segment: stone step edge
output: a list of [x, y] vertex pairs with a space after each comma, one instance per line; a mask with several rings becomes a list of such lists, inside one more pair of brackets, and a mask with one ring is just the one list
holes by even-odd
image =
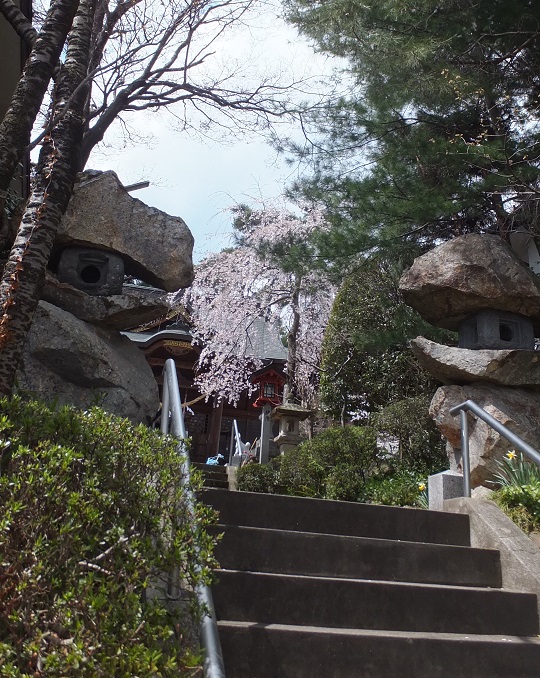
[[261, 492], [254, 492], [242, 490], [235, 492], [235, 499], [241, 500], [242, 497], [250, 498], [257, 498], [262, 497], [266, 501], [272, 502], [284, 499], [292, 503], [297, 502], [314, 502], [322, 507], [325, 503], [337, 506], [356, 507], [370, 507], [369, 510], [375, 510], [382, 509], [397, 513], [403, 511], [414, 513], [424, 514], [428, 513], [439, 516], [443, 520], [451, 522], [453, 520], [449, 516], [461, 515], [442, 510], [425, 509], [420, 507], [400, 506], [393, 506], [381, 504], [343, 500], [328, 499], [317, 497], [309, 497]]
[[375, 537], [352, 535], [346, 535], [323, 532], [310, 532], [302, 530], [294, 530], [244, 525], [236, 525], [219, 522], [212, 528], [221, 533], [228, 529], [238, 529], [248, 531], [253, 531], [305, 535], [311, 537], [328, 537], [332, 538], [368, 542], [390, 543], [409, 545], [420, 548], [439, 548], [475, 552], [482, 552], [499, 553], [498, 549], [477, 547], [454, 544], [444, 544], [433, 542], [423, 542], [379, 537]]
[[444, 640], [458, 642], [467, 641], [471, 642], [498, 643], [531, 643], [540, 645], [540, 636], [524, 636], [477, 634], [469, 633], [465, 634], [444, 632], [438, 633], [431, 632], [360, 629], [290, 625], [284, 624], [271, 624], [247, 621], [223, 620], [217, 620], [218, 628], [226, 630], [228, 628], [246, 630], [253, 628], [268, 631], [290, 632], [291, 634], [310, 633], [316, 635], [323, 635], [344, 636], [397, 638], [407, 640], [423, 639]]
[[[460, 545], [347, 535], [340, 535], [268, 528], [217, 524], [211, 528], [211, 532], [222, 536], [217, 557], [222, 566], [221, 570], [233, 569], [237, 571], [259, 573], [289, 574], [297, 576], [328, 577], [343, 579], [351, 578], [350, 574], [334, 572], [329, 574], [303, 565], [287, 567], [274, 563], [266, 563], [264, 554], [259, 555], [259, 550], [264, 540], [256, 537], [267, 534], [283, 536], [285, 542], [292, 534], [301, 547], [311, 548], [311, 544], [302, 543], [303, 537], [317, 542], [317, 549], [329, 548], [339, 540], [343, 546], [338, 548], [357, 550], [364, 548], [375, 550], [380, 548], [384, 550], [389, 543], [398, 551], [411, 558], [441, 557], [451, 565], [455, 558], [465, 566], [469, 563], [475, 567], [474, 572], [484, 576], [469, 577], [461, 575], [465, 581], [446, 581], [446, 571], [443, 567], [443, 576], [437, 578], [433, 577], [432, 585], [452, 585], [464, 588], [480, 587], [502, 590], [500, 571], [500, 555], [498, 550]], [[415, 579], [405, 576], [402, 571], [391, 581], [415, 583]], [[228, 552], [228, 531], [236, 540], [240, 539], [243, 543], [237, 544]], [[248, 555], [250, 544], [255, 540], [258, 548], [253, 551], [253, 556]], [[243, 553], [241, 568], [236, 561], [237, 553]], [[273, 547], [278, 549], [280, 544], [280, 536], [273, 540]], [[372, 580], [389, 581], [382, 574], [380, 579], [373, 575]], [[418, 583], [425, 582], [430, 577], [419, 576]], [[449, 580], [456, 579], [457, 575], [450, 572]]]
[[237, 574], [242, 576], [249, 575], [278, 579], [302, 580], [333, 581], [341, 583], [351, 582], [352, 583], [362, 582], [371, 583], [376, 586], [390, 585], [394, 587], [418, 588], [442, 590], [451, 592], [453, 590], [462, 592], [465, 588], [468, 592], [481, 592], [501, 594], [514, 594], [523, 598], [535, 596], [535, 594], [507, 588], [474, 586], [465, 586], [450, 584], [394, 581], [381, 579], [381, 580], [357, 578], [345, 577], [333, 577], [325, 575], [321, 576], [305, 574], [290, 574], [267, 572], [263, 572], [240, 570], [225, 568], [216, 568], [214, 572], [218, 580], [216, 583], [219, 584], [219, 573]]
[[[314, 527], [309, 524], [319, 511], [326, 515], [325, 523], [330, 524], [329, 516], [337, 520], [339, 516], [345, 516], [345, 523], [359, 519], [362, 524], [370, 524], [382, 518], [383, 524], [394, 525], [391, 531], [395, 539], [401, 536], [395, 526], [403, 522], [402, 526], [406, 534], [411, 535], [410, 541], [470, 546], [470, 523], [467, 516], [443, 511], [430, 511], [414, 507], [399, 507], [365, 503], [240, 491], [233, 492], [216, 488], [204, 488], [199, 495], [199, 500], [207, 504], [223, 515], [222, 524], [289, 530], [300, 523], [304, 525], [303, 531], [314, 533], [329, 533], [328, 529], [320, 530], [321, 520]], [[346, 529], [337, 529], [333, 534], [349, 536], [370, 536], [362, 530], [351, 530], [348, 535]], [[374, 530], [382, 538], [386, 538], [386, 529]], [[268, 521], [264, 516], [272, 516]], [[457, 521], [458, 516], [465, 520]], [[263, 516], [262, 521], [257, 518]], [[292, 516], [296, 516], [293, 522]]]

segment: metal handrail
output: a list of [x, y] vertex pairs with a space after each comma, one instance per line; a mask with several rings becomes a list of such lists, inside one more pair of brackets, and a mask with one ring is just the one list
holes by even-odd
[[237, 454], [241, 456], [242, 462], [244, 459], [246, 448], [250, 448], [247, 444], [242, 442], [241, 437], [239, 431], [237, 419], [233, 419], [233, 427], [231, 433], [231, 440], [229, 454], [229, 466], [233, 467], [233, 459]]
[[[164, 376], [162, 402], [161, 433], [165, 434], [169, 433], [179, 440], [178, 448], [181, 453], [182, 482], [186, 487], [186, 494], [189, 514], [193, 516], [194, 512], [195, 499], [189, 486], [190, 468], [189, 458], [185, 446], [186, 432], [180, 396], [176, 367], [173, 359], [167, 359], [164, 368]], [[204, 615], [201, 624], [201, 643], [205, 651], [204, 678], [226, 678], [222, 653], [211, 590], [207, 585], [198, 584], [195, 592], [199, 603], [204, 611]]]
[[455, 416], [460, 412], [461, 426], [461, 443], [463, 474], [464, 497], [471, 497], [470, 476], [470, 465], [469, 442], [467, 412], [471, 412], [481, 419], [509, 441], [512, 445], [526, 456], [526, 457], [540, 466], [540, 453], [492, 416], [476, 403], [472, 400], [468, 400], [450, 409], [450, 415]]

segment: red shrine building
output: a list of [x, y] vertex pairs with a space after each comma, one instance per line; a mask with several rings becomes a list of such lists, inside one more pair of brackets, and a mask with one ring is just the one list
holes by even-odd
[[[194, 384], [195, 371], [201, 348], [192, 344], [192, 336], [187, 324], [178, 320], [170, 321], [139, 331], [124, 332], [144, 353], [161, 390], [163, 366], [166, 360], [172, 358], [176, 365], [182, 402], [186, 404], [185, 413], [186, 428], [192, 440], [191, 455], [193, 461], [202, 462], [219, 452], [228, 460], [233, 428], [233, 420], [237, 422], [242, 441], [252, 443], [259, 438], [261, 429], [260, 415], [264, 404], [269, 404], [274, 407], [282, 402], [283, 390], [286, 379], [284, 372], [288, 352], [281, 342], [275, 327], [261, 319], [256, 319], [248, 330], [248, 342], [251, 347], [248, 354], [263, 361], [263, 367], [253, 373], [251, 380], [256, 389], [251, 395], [243, 393], [236, 407], [222, 400], [219, 404], [212, 399], [207, 401]], [[278, 448], [271, 442], [270, 456], [278, 454]], [[278, 435], [278, 426], [276, 422], [274, 435]]]

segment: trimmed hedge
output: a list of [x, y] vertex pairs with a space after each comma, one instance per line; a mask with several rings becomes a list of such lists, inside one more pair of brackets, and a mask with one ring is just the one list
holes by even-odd
[[282, 456], [271, 460], [268, 465], [249, 464], [238, 470], [238, 486], [240, 490], [363, 502], [405, 506], [420, 506], [424, 503], [420, 487], [423, 475], [393, 465], [386, 452], [378, 449], [375, 430], [371, 427], [348, 426], [330, 428]]

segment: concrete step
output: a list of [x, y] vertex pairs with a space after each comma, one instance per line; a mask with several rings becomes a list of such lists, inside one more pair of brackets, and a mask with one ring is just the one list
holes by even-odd
[[235, 622], [219, 622], [223, 647], [227, 678], [537, 678], [540, 674], [540, 645], [538, 640], [507, 635], [441, 634], [414, 632], [351, 630]]
[[205, 501], [219, 510], [223, 539], [216, 552], [221, 565], [213, 592], [228, 678], [527, 678], [540, 675], [540, 642], [536, 636], [539, 628], [536, 595], [502, 590], [498, 552], [469, 548], [469, 523], [466, 515], [209, 489], [202, 494]]
[[445, 633], [504, 634], [526, 636], [534, 636], [539, 632], [536, 595], [483, 588], [321, 577], [245, 572], [234, 570], [219, 570], [217, 574], [218, 582], [213, 588], [217, 619], [274, 624]]
[[194, 463], [192, 466], [203, 473], [204, 477], [204, 487], [209, 488], [220, 489], [228, 491], [229, 487], [227, 467], [218, 465], [211, 465], [199, 463]]
[[227, 466], [214, 465], [198, 463], [195, 463], [191, 465], [198, 470], [202, 471], [206, 475], [210, 477], [220, 478], [227, 477]]
[[468, 515], [455, 514], [417, 509], [409, 509], [356, 503], [243, 492], [231, 492], [209, 489], [201, 495], [201, 499], [219, 511], [221, 524], [362, 537], [469, 546], [470, 542]]
[[218, 489], [229, 490], [229, 485], [228, 480], [219, 480], [211, 478], [205, 478], [204, 483], [204, 488], [213, 488]]
[[357, 537], [341, 536], [227, 525], [217, 529], [224, 534], [216, 549], [216, 556], [222, 568], [258, 572], [351, 578], [453, 585], [502, 587], [499, 551], [466, 547]]

